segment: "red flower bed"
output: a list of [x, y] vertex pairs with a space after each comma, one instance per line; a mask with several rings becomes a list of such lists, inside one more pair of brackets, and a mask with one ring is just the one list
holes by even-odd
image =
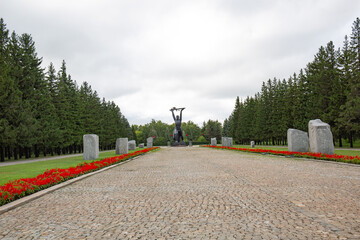
[[101, 160], [88, 163], [85, 162], [80, 164], [75, 167], [72, 167], [64, 169], [59, 169], [59, 168], [48, 170], [34, 178], [22, 178], [14, 181], [10, 181], [4, 185], [0, 186], [0, 206], [27, 195], [31, 194], [35, 192], [49, 187], [59, 183], [86, 173], [92, 172], [111, 165], [145, 153], [158, 148], [154, 147], [130, 153], [108, 158]]
[[240, 151], [256, 153], [266, 153], [276, 155], [278, 155], [296, 157], [310, 158], [317, 159], [333, 161], [360, 164], [360, 157], [358, 154], [357, 156], [341, 155], [334, 154], [332, 155], [320, 153], [304, 152], [299, 152], [281, 151], [264, 149], [254, 148], [238, 148], [228, 147], [218, 146], [204, 145], [204, 147], [208, 147], [222, 149], [226, 149]]

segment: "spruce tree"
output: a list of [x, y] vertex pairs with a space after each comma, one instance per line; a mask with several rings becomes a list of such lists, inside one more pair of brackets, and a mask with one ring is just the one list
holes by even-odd
[[[229, 118], [229, 136], [234, 138], [234, 141], [236, 141], [236, 135], [239, 119], [239, 113], [240, 101], [238, 95], [235, 102], [235, 106], [233, 111], [230, 117]], [[205, 121], [203, 125], [204, 127], [205, 125]], [[203, 131], [205, 130], [204, 128]]]
[[348, 88], [346, 92], [346, 102], [341, 106], [342, 112], [340, 118], [345, 130], [349, 133], [350, 146], [353, 147], [353, 141], [357, 134], [360, 130], [360, 20], [358, 17], [353, 24], [350, 45], [349, 61], [350, 71], [348, 76], [349, 84]]
[[17, 87], [16, 83], [14, 79], [11, 74], [12, 68], [10, 60], [10, 43], [9, 30], [7, 30], [6, 25], [1, 17], [0, 22], [0, 161], [5, 161], [5, 154], [9, 159], [12, 154], [10, 152], [11, 149], [15, 149], [17, 146], [16, 140], [18, 131], [15, 127], [14, 123], [19, 121], [19, 113], [21, 109], [21, 93]]

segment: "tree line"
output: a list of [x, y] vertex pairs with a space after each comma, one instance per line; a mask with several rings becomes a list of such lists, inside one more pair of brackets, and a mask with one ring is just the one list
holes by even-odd
[[237, 143], [246, 144], [253, 140], [260, 144], [286, 144], [287, 128], [295, 128], [300, 130], [307, 131], [309, 120], [319, 118], [330, 125], [335, 139], [341, 148], [343, 139], [348, 139], [352, 148], [354, 140], [360, 137], [360, 21], [358, 17], [353, 23], [350, 37], [345, 36], [343, 46], [337, 49], [331, 40], [326, 46], [321, 46], [311, 62], [303, 69], [286, 79], [270, 79], [262, 84], [261, 91], [250, 97], [243, 99], [236, 98], [234, 110], [229, 117], [223, 122], [224, 135], [232, 136]]
[[[153, 119], [151, 122], [144, 125], [132, 125], [133, 132], [138, 143], [146, 143], [146, 139], [149, 137], [154, 137], [154, 146], [166, 146], [168, 141], [173, 142], [173, 134], [175, 127], [175, 123], [171, 124], [163, 123], [162, 121]], [[181, 127], [183, 132], [184, 141], [187, 142], [191, 141], [195, 144], [204, 144], [209, 143], [211, 137], [216, 137], [218, 140], [221, 139], [222, 133], [222, 125], [219, 121], [209, 120], [203, 123], [202, 127], [200, 127], [192, 121], [183, 122]]]
[[82, 135], [91, 133], [99, 135], [100, 145], [101, 150], [114, 148], [116, 138], [121, 137], [133, 138], [132, 130], [127, 120], [115, 103], [100, 98], [86, 81], [79, 87], [67, 72], [65, 60], [57, 72], [52, 62], [46, 70], [41, 67], [42, 59], [36, 53], [35, 43], [30, 34], [25, 33], [18, 36], [15, 32], [10, 33], [1, 17], [0, 22], [0, 160], [37, 157], [41, 154], [45, 156], [49, 155], [82, 152]]

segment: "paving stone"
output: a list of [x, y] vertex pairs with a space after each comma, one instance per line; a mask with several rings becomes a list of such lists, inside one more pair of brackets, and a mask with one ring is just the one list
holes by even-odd
[[360, 239], [360, 172], [357, 166], [301, 160], [295, 160], [274, 156], [268, 156], [205, 148], [164, 148], [159, 151], [145, 155], [135, 160], [92, 176], [53, 192], [17, 208], [0, 215], [0, 237], [4, 239], [109, 239], [291, 239]]

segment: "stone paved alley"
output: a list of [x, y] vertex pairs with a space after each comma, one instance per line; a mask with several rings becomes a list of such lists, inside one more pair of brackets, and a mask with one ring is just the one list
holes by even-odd
[[360, 168], [356, 166], [295, 159], [204, 148], [191, 148], [164, 148], [85, 179], [46, 195], [22, 206], [0, 215], [0, 239], [135, 239], [139, 238], [150, 239], [360, 239]]

